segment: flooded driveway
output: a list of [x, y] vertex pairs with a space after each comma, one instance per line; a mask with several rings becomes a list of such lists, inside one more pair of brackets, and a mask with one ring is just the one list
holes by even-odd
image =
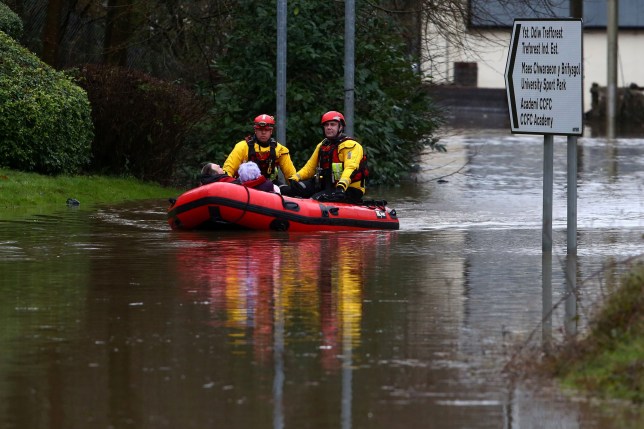
[[0, 222], [0, 427], [7, 428], [495, 428], [636, 428], [643, 418], [612, 408], [609, 412], [510, 380], [502, 370], [520, 345], [533, 352], [567, 334], [581, 330], [594, 303], [611, 290], [626, 267], [622, 261], [644, 253], [644, 140], [580, 138], [578, 153], [578, 256], [575, 261], [579, 290], [575, 300], [566, 293], [566, 141], [555, 137], [552, 283], [543, 285], [541, 245], [543, 142], [541, 137], [513, 136], [496, 131], [454, 132], [446, 137], [448, 154], [424, 153], [415, 184], [371, 190], [371, 196], [385, 197], [400, 214], [401, 231], [310, 235], [269, 232], [173, 232], [165, 224], [166, 201], [149, 201], [91, 210], [66, 209], [53, 213]]

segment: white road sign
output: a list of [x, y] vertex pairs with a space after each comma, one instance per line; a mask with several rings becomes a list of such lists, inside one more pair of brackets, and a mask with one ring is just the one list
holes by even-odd
[[583, 131], [583, 64], [582, 21], [578, 19], [515, 19], [505, 74], [506, 89], [510, 114], [511, 129], [513, 133], [570, 135], [581, 135]]

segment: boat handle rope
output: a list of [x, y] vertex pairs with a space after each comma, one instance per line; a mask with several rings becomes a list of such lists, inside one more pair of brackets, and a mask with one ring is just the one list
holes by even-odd
[[298, 212], [300, 208], [299, 204], [293, 201], [286, 201], [281, 193], [276, 194], [280, 197], [282, 203], [282, 207], [285, 209]]
[[250, 193], [248, 187], [244, 186], [243, 187], [247, 193], [247, 200], [241, 214], [238, 218], [231, 222], [231, 223], [235, 224], [239, 221], [241, 220], [248, 210], [247, 210], [249, 205], [250, 199]]

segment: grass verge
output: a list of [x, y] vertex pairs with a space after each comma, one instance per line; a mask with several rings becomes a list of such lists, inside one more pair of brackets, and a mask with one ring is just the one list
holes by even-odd
[[54, 207], [65, 206], [68, 198], [73, 198], [79, 201], [82, 207], [90, 207], [98, 204], [115, 203], [133, 200], [152, 199], [158, 198], [165, 199], [178, 196], [183, 190], [162, 187], [152, 183], [147, 183], [129, 178], [117, 178], [102, 176], [46, 176], [34, 173], [28, 173], [0, 168], [0, 213], [10, 212], [31, 213], [38, 213], [49, 210]]
[[639, 263], [622, 279], [621, 286], [610, 295], [592, 322], [588, 335], [582, 339], [566, 345], [561, 351], [544, 362], [547, 371], [561, 380], [563, 385], [601, 398], [626, 400], [636, 404], [644, 404], [644, 263]]

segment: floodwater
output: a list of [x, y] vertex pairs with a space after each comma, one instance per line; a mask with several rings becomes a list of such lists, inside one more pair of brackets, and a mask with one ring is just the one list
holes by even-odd
[[[372, 190], [371, 196], [386, 198], [401, 218], [401, 231], [383, 232], [296, 234], [269, 232], [173, 232], [165, 224], [166, 201], [147, 201], [90, 210], [64, 207], [58, 212], [0, 221], [0, 428], [610, 428], [641, 427], [643, 417], [635, 410], [613, 404], [602, 408], [559, 391], [510, 378], [503, 367], [518, 356], [535, 355], [564, 336], [582, 332], [592, 308], [616, 285], [628, 259], [644, 254], [644, 139], [579, 138], [578, 150], [578, 257], [566, 256], [566, 140], [555, 138], [552, 258], [541, 252], [543, 153], [543, 138], [480, 130], [446, 134], [447, 154], [425, 153], [420, 161], [416, 184]], [[573, 260], [577, 291], [572, 295], [566, 269]]]

